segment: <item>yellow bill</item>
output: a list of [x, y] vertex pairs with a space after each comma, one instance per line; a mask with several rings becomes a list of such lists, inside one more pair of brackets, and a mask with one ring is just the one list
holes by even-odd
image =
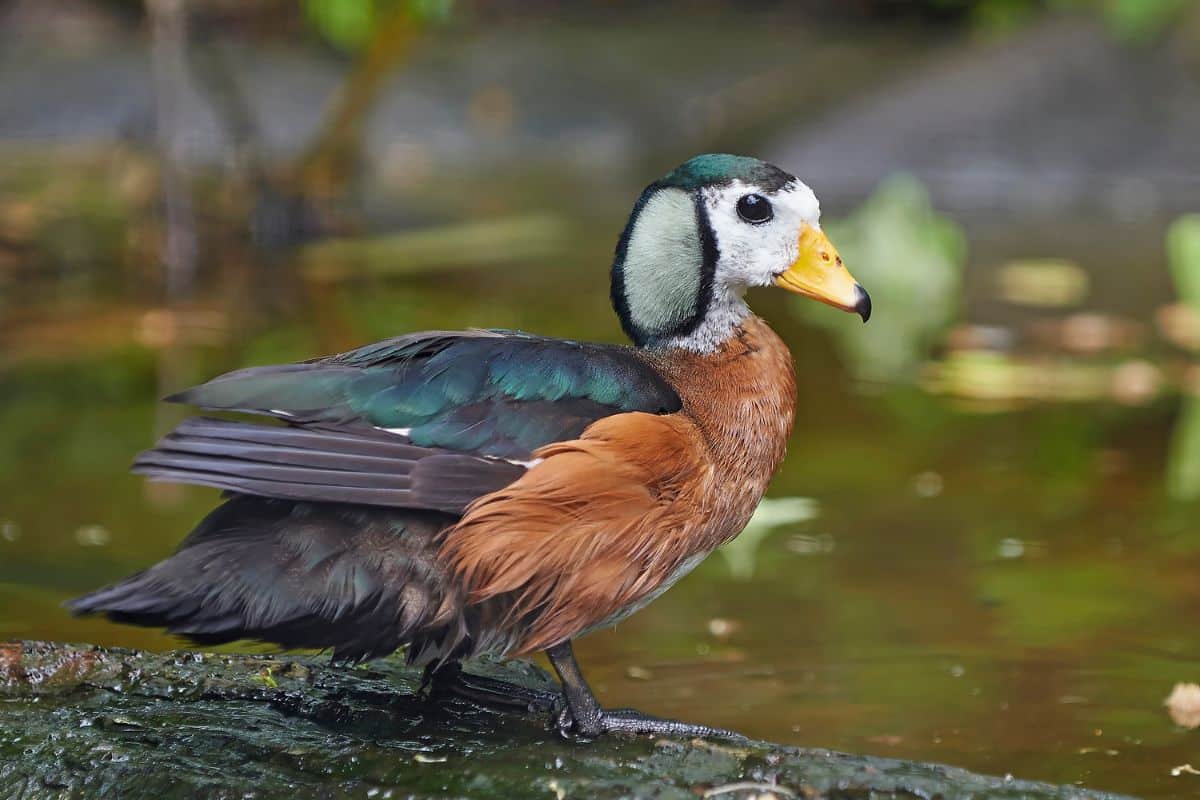
[[823, 232], [805, 223], [799, 238], [799, 251], [796, 260], [783, 272], [775, 278], [775, 285], [840, 309], [858, 313], [866, 323], [871, 313], [871, 301], [869, 295], [848, 271], [836, 249]]

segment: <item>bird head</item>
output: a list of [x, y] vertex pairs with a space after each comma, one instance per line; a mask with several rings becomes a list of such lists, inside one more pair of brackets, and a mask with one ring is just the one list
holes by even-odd
[[811, 189], [793, 175], [758, 159], [723, 154], [695, 156], [643, 190], [618, 243], [613, 269], [612, 300], [626, 332], [638, 346], [680, 346], [699, 351], [714, 349], [730, 336], [749, 312], [742, 297], [750, 286], [775, 286], [861, 316], [865, 323], [871, 312], [870, 297], [851, 275], [833, 245], [819, 226], [819, 204]]

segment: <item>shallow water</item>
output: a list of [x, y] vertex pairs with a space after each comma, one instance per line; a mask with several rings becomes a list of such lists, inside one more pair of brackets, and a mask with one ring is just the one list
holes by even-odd
[[[1199, 680], [1200, 536], [1193, 506], [1168, 499], [1164, 479], [1184, 401], [1170, 395], [1127, 406], [1104, 400], [982, 406], [908, 385], [863, 385], [852, 379], [830, 334], [799, 321], [792, 299], [765, 292], [751, 298], [797, 353], [800, 393], [797, 427], [785, 467], [770, 489], [772, 498], [813, 498], [813, 518], [757, 530], [730, 554], [716, 554], [656, 603], [618, 627], [580, 642], [580, 659], [605, 703], [736, 729], [767, 740], [950, 763], [980, 771], [1160, 797], [1200, 791], [1200, 777], [1170, 771], [1196, 759], [1196, 734], [1174, 725], [1161, 704], [1176, 681]], [[275, 313], [248, 312], [220, 288], [204, 296], [185, 336], [130, 297], [95, 290], [14, 321], [0, 378], [0, 638], [54, 639], [162, 649], [181, 643], [153, 632], [68, 616], [60, 602], [165, 557], [216, 499], [215, 491], [146, 484], [126, 472], [127, 463], [184, 413], [155, 403], [155, 396], [239, 366], [303, 358], [409, 330], [474, 326], [515, 327], [569, 337], [617, 340], [620, 333], [607, 307], [606, 265], [623, 210], [613, 206], [551, 259], [389, 279], [357, 279], [319, 287]], [[1128, 317], [1145, 320], [1162, 297], [1112, 289], [1114, 271], [1085, 263]], [[1006, 250], [995, 242], [973, 256], [967, 287], [991, 286], [985, 272]], [[988, 291], [965, 312], [1006, 321]]]

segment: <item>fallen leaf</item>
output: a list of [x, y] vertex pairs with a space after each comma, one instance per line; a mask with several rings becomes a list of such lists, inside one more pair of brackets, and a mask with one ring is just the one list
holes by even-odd
[[1200, 685], [1193, 683], [1184, 683], [1180, 682], [1175, 685], [1171, 693], [1164, 703], [1172, 720], [1178, 725], [1191, 729], [1200, 727]]

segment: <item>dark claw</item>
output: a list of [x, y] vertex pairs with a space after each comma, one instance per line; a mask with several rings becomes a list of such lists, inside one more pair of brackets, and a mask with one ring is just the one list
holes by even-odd
[[575, 732], [575, 722], [568, 706], [564, 703], [560, 709], [555, 714], [551, 715], [551, 720], [561, 736], [566, 739], [571, 739]]

